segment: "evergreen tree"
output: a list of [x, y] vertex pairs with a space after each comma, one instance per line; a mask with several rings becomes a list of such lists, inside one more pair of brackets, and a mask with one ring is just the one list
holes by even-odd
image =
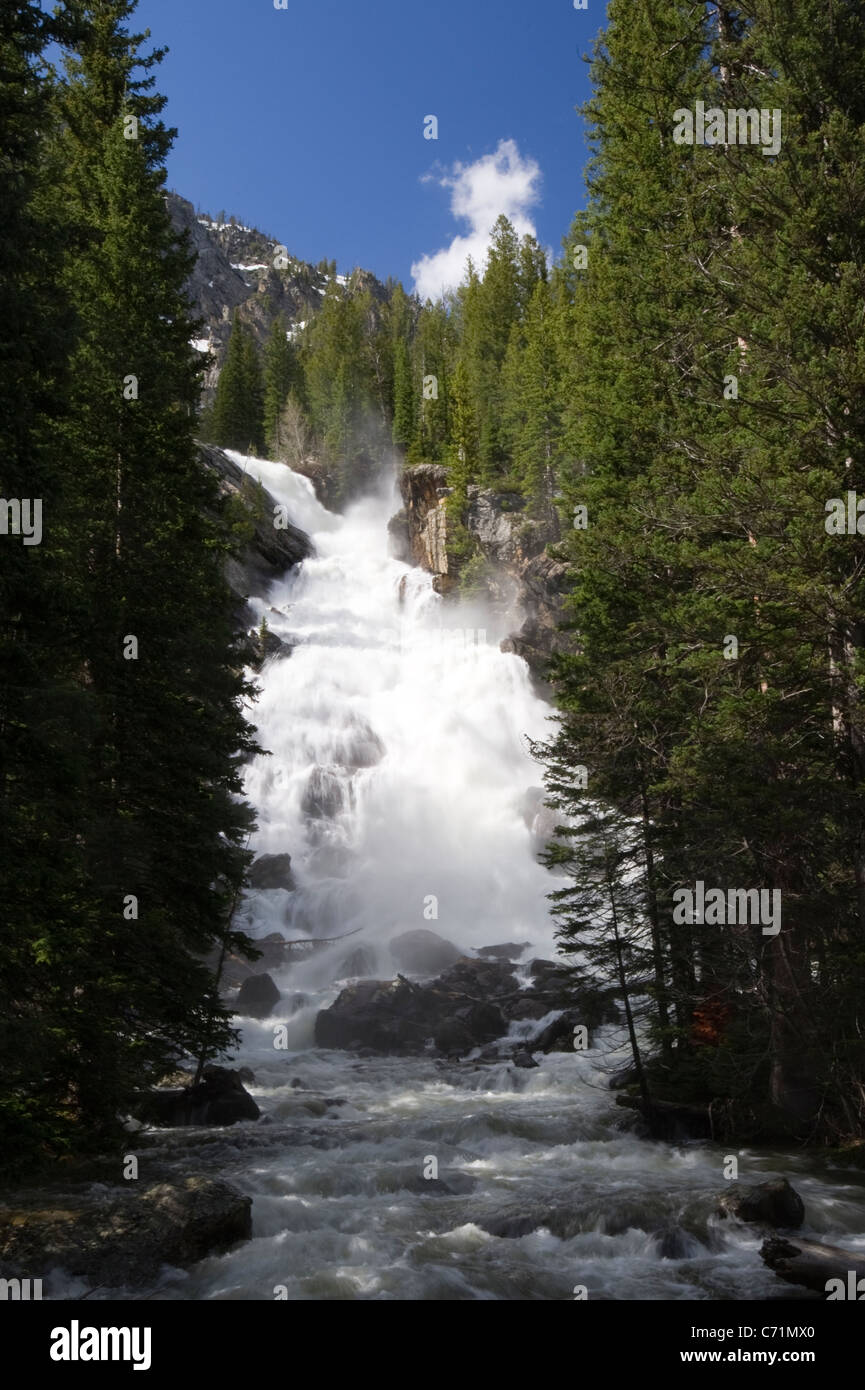
[[[68, 7], [78, 26], [45, 155], [67, 223], [66, 250], [54, 271], [76, 312], [76, 333], [53, 448], [67, 471], [58, 507], [58, 562], [67, 581], [78, 700], [77, 728], [58, 773], [77, 802], [56, 847], [48, 841], [60, 803], [41, 822], [37, 865], [75, 858], [62, 911], [55, 916], [54, 889], [35, 893], [20, 936], [37, 983], [19, 1006], [44, 1033], [38, 1084], [25, 1064], [13, 1105], [54, 1153], [64, 1142], [103, 1142], [138, 1090], [186, 1054], [222, 1051], [233, 1035], [204, 955], [226, 937], [228, 910], [245, 870], [250, 813], [240, 800], [239, 758], [254, 747], [240, 708], [249, 691], [238, 674], [229, 595], [220, 569], [227, 543], [216, 486], [196, 456], [191, 436], [200, 372], [188, 342], [195, 332], [183, 291], [191, 260], [188, 247], [177, 245], [165, 207], [163, 162], [172, 137], [157, 118], [163, 99], [146, 94], [153, 80], [145, 75], [159, 55], [139, 56], [142, 39], [123, 28], [134, 6], [105, 0]], [[71, 703], [53, 684], [42, 698], [60, 713]]]
[[245, 453], [263, 454], [263, 387], [257, 351], [248, 331], [235, 310], [225, 361], [218, 380], [210, 426], [213, 441], [221, 447]]
[[264, 428], [266, 444], [270, 456], [277, 457], [282, 446], [279, 424], [281, 415], [291, 389], [296, 382], [296, 354], [293, 345], [287, 336], [284, 318], [280, 314], [274, 322], [264, 355]]

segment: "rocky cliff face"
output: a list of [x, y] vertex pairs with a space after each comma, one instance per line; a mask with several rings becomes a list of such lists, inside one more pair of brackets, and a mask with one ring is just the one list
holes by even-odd
[[420, 465], [404, 471], [400, 484], [405, 507], [391, 520], [389, 527], [394, 555], [406, 563], [420, 567], [433, 575], [433, 585], [436, 591], [444, 594], [454, 587], [456, 578], [447, 553], [447, 532], [446, 499], [450, 492], [447, 483], [447, 469], [438, 465]]
[[[567, 585], [567, 566], [551, 556], [546, 548], [560, 538], [556, 522], [542, 522], [525, 516], [525, 501], [520, 495], [469, 486], [466, 525], [484, 559], [488, 562], [484, 583], [490, 601], [501, 610], [518, 612], [523, 623], [502, 645], [525, 659], [535, 674], [542, 677], [550, 657], [567, 646], [568, 636], [559, 631]], [[440, 465], [421, 465], [405, 469], [400, 480], [404, 507], [390, 523], [393, 551], [397, 557], [431, 572], [435, 590], [444, 595], [455, 591], [460, 577], [448, 552], [448, 470]]]
[[[192, 204], [172, 191], [165, 200], [173, 225], [179, 231], [187, 230], [197, 259], [186, 288], [196, 315], [203, 321], [202, 338], [195, 343], [199, 351], [212, 355], [204, 385], [204, 404], [211, 402], [227, 348], [235, 308], [261, 348], [265, 344], [275, 319], [282, 314], [290, 334], [296, 336], [318, 313], [332, 276], [324, 270], [287, 254], [283, 269], [273, 265], [283, 244], [256, 229], [244, 227], [234, 219], [223, 223], [197, 213]], [[337, 276], [338, 281], [357, 293], [368, 287], [379, 300], [386, 298], [386, 290], [370, 272], [358, 269], [349, 277]]]
[[238, 498], [243, 502], [251, 531], [250, 537], [239, 558], [227, 561], [226, 572], [229, 586], [238, 601], [239, 619], [246, 625], [252, 618], [245, 602], [251, 593], [264, 592], [268, 583], [313, 553], [312, 543], [306, 533], [289, 523], [283, 528], [274, 526], [276, 502], [269, 492], [243, 472], [242, 468], [217, 447], [199, 443], [199, 454], [206, 467], [217, 477], [221, 494]]

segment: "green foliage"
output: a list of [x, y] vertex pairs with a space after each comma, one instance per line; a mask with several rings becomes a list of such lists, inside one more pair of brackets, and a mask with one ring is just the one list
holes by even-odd
[[[5, 320], [17, 369], [2, 379], [15, 436], [4, 440], [7, 487], [43, 500], [45, 524], [41, 546], [3, 548], [1, 719], [4, 733], [2, 889], [6, 924], [0, 968], [0, 1044], [4, 1058], [0, 1146], [11, 1169], [110, 1141], [136, 1092], [188, 1055], [218, 1055], [234, 1035], [204, 957], [224, 939], [235, 891], [244, 878], [251, 813], [241, 800], [240, 762], [255, 746], [242, 709], [252, 692], [238, 673], [230, 596], [221, 572], [231, 530], [215, 483], [197, 456], [191, 435], [200, 384], [184, 290], [191, 252], [176, 241], [164, 206], [164, 161], [172, 139], [158, 118], [164, 99], [149, 94], [154, 56], [140, 57], [141, 39], [124, 28], [135, 7], [115, 0], [73, 4], [62, 24], [20, 10], [14, 31], [7, 6], [0, 24], [3, 58], [0, 121], [11, 120], [16, 159], [10, 230], [18, 246], [3, 246], [3, 292], [21, 306]], [[68, 50], [67, 79], [54, 81], [38, 61], [43, 43], [53, 38]], [[14, 114], [23, 102], [28, 111], [28, 137]], [[129, 115], [138, 119], [138, 139], [124, 136]]]
[[[258, 456], [264, 454], [264, 390], [260, 362], [253, 338], [235, 311], [225, 362], [219, 377], [210, 425], [213, 442], [224, 448]], [[277, 385], [276, 366], [271, 352], [270, 364], [271, 410]]]
[[[802, 1135], [827, 1140], [863, 1128], [862, 1056], [851, 1043], [865, 992], [865, 974], [851, 949], [865, 926], [863, 915], [862, 539], [825, 535], [825, 499], [863, 488], [862, 324], [856, 267], [865, 263], [865, 223], [847, 211], [865, 198], [859, 147], [865, 107], [856, 71], [865, 20], [848, 7], [806, 24], [801, 10], [756, 2], [745, 14], [723, 5], [699, 18], [684, 0], [610, 0], [608, 30], [597, 51], [589, 115], [595, 150], [588, 210], [577, 219], [552, 286], [563, 338], [560, 477], [578, 654], [558, 659], [554, 675], [561, 713], [560, 732], [547, 749], [549, 783], [575, 818], [596, 803], [616, 807], [636, 829], [632, 882], [641, 888], [639, 929], [651, 937], [653, 1034], [665, 1051], [665, 1081], [725, 1102]], [[783, 110], [784, 138], [777, 157], [739, 144], [678, 146], [670, 138], [673, 112], [700, 99], [710, 106]], [[782, 892], [783, 925], [775, 938], [752, 926], [675, 925], [672, 890], [698, 881], [721, 887], [758, 887]], [[567, 927], [570, 942], [592, 908], [590, 882], [574, 867]], [[569, 797], [569, 769], [589, 768], [588, 790]], [[588, 529], [567, 526], [577, 504], [588, 507]], [[577, 245], [588, 247], [588, 268], [572, 270]], [[723, 395], [729, 374], [738, 376], [738, 398]], [[726, 636], [737, 637], [738, 655], [725, 660]], [[523, 345], [519, 359], [525, 381], [532, 375]]]

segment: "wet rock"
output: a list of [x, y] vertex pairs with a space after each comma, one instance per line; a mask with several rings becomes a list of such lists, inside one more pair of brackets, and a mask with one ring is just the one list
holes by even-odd
[[248, 976], [242, 983], [235, 1006], [235, 1014], [262, 1019], [270, 1016], [282, 996], [270, 975], [265, 973]]
[[176, 1090], [155, 1090], [140, 1097], [134, 1109], [135, 1117], [159, 1127], [212, 1126], [228, 1126], [241, 1121], [259, 1119], [261, 1111], [255, 1101], [246, 1090], [239, 1073], [225, 1068], [211, 1066], [204, 1068], [201, 1082]]
[[506, 1019], [497, 1005], [476, 988], [466, 989], [464, 976], [451, 971], [430, 985], [415, 984], [401, 976], [392, 981], [361, 980], [345, 988], [331, 1007], [318, 1013], [315, 1028], [317, 1046], [357, 1049], [370, 1048], [377, 1052], [394, 1053], [422, 1052], [431, 1037], [442, 1052], [459, 1055], [502, 1035], [507, 1029]]
[[257, 671], [261, 669], [266, 660], [282, 652], [290, 656], [292, 648], [267, 627], [251, 628], [247, 634], [247, 641], [252, 657], [250, 664]]
[[34, 1277], [45, 1277], [55, 1268], [91, 1281], [94, 1286], [139, 1286], [155, 1280], [164, 1264], [184, 1267], [251, 1238], [251, 1199], [221, 1180], [198, 1176], [147, 1186], [131, 1183], [117, 1189], [93, 1188], [63, 1192], [32, 1192], [0, 1208], [0, 1267], [9, 1278], [19, 1269]]
[[391, 556], [402, 563], [412, 564], [412, 544], [409, 530], [407, 513], [404, 508], [388, 520], [389, 551]]
[[673, 1226], [655, 1233], [660, 1257], [664, 1259], [677, 1260], [685, 1259], [694, 1255], [699, 1248], [699, 1244], [693, 1236], [679, 1226]]
[[559, 1018], [551, 1022], [533, 1041], [533, 1050], [545, 1053], [569, 1051], [574, 1051], [574, 1029], [583, 1023], [580, 1011], [572, 1008], [561, 1014]]
[[803, 1224], [805, 1217], [804, 1202], [787, 1180], [783, 1178], [765, 1182], [745, 1189], [735, 1185], [719, 1197], [718, 1209], [721, 1216], [734, 1216], [746, 1223], [757, 1223], [780, 1229], [796, 1229]]
[[335, 773], [324, 767], [316, 766], [311, 773], [300, 804], [302, 812], [313, 819], [332, 819], [342, 810], [345, 803], [344, 796], [344, 789], [341, 779]]
[[442, 990], [467, 994], [476, 998], [497, 999], [509, 996], [514, 992], [516, 982], [513, 967], [496, 961], [479, 960], [463, 957], [442, 975], [435, 987]]
[[241, 499], [246, 506], [253, 535], [239, 558], [230, 558], [225, 564], [226, 580], [240, 605], [251, 594], [263, 592], [273, 580], [313, 553], [312, 543], [306, 533], [289, 523], [284, 527], [273, 526], [276, 500], [220, 449], [211, 445], [197, 443], [198, 456], [205, 468], [215, 476], [222, 495]]
[[538, 1068], [539, 1064], [535, 1060], [531, 1053], [527, 1050], [523, 1049], [515, 1053], [513, 1059], [513, 1063], [517, 1068], [526, 1069]]
[[429, 929], [416, 929], [401, 934], [391, 939], [388, 946], [398, 969], [417, 975], [437, 975], [460, 960], [462, 953], [454, 944]]
[[483, 959], [504, 962], [517, 962], [526, 950], [530, 948], [531, 942], [523, 943], [505, 943], [478, 948], [476, 952], [477, 956]]
[[353, 728], [349, 729], [333, 753], [334, 761], [353, 771], [360, 769], [373, 767], [380, 763], [385, 755], [386, 750], [382, 741], [368, 725], [359, 721]]
[[302, 993], [295, 993], [289, 997], [287, 1002], [290, 1013], [296, 1013], [301, 1009], [308, 1006], [310, 1002], [309, 996]]
[[344, 958], [335, 968], [334, 979], [338, 980], [354, 977], [369, 977], [375, 969], [376, 961], [374, 954], [367, 948], [360, 947]]
[[430, 1030], [426, 1022], [418, 1016], [409, 998], [411, 990], [403, 981], [362, 980], [345, 988], [330, 1007], [318, 1013], [315, 1024], [315, 1040], [318, 1047], [347, 1049], [372, 1048], [375, 1052], [396, 1053], [420, 1050]]
[[446, 1020], [437, 1027], [434, 1036], [434, 1043], [437, 1049], [448, 1056], [461, 1057], [474, 1048], [475, 1042], [466, 1024], [460, 1020], [452, 1018]]
[[297, 886], [291, 870], [291, 854], [284, 853], [260, 855], [252, 864], [249, 875], [250, 887], [257, 889], [283, 889], [294, 892]]

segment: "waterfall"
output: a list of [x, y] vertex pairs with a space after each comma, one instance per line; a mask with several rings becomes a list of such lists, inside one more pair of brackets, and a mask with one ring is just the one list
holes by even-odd
[[[267, 755], [249, 766], [245, 792], [258, 811], [257, 852], [291, 855], [296, 887], [249, 892], [238, 923], [252, 935], [333, 936], [357, 930], [351, 941], [274, 974], [283, 999], [270, 1019], [241, 1018], [240, 1062], [255, 1073], [249, 1084], [264, 1114], [259, 1123], [218, 1131], [162, 1133], [161, 1158], [218, 1172], [253, 1197], [253, 1239], [184, 1271], [165, 1271], [158, 1296], [179, 1299], [570, 1300], [583, 1288], [591, 1300], [777, 1299], [779, 1283], [759, 1258], [762, 1230], [720, 1218], [717, 1201], [725, 1189], [725, 1150], [715, 1144], [647, 1142], [623, 1127], [607, 1077], [627, 1057], [619, 1027], [595, 1029], [590, 1050], [537, 1054], [538, 1066], [521, 1070], [506, 1057], [392, 1056], [316, 1048], [313, 1021], [341, 989], [338, 954], [361, 948], [373, 967], [392, 974], [387, 943], [394, 934], [425, 926], [467, 950], [489, 942], [530, 941], [538, 955], [554, 955], [546, 902], [551, 880], [535, 859], [546, 829], [526, 737], [543, 737], [551, 711], [534, 695], [524, 662], [499, 650], [500, 630], [481, 606], [445, 604], [433, 591], [429, 576], [388, 557], [387, 520], [398, 507], [392, 484], [336, 517], [319, 504], [308, 481], [283, 466], [237, 457], [314, 539], [316, 555], [252, 603], [292, 654], [278, 654], [262, 668], [260, 697], [251, 712]], [[737, 1151], [743, 1183], [788, 1175], [806, 1202], [806, 1235], [863, 1250], [862, 1173], [824, 1171], [810, 1155], [782, 1150]], [[529, 1040], [535, 1023], [512, 1022], [511, 1034]]]
[[395, 935], [416, 928], [432, 928], [464, 949], [512, 940], [532, 940], [546, 956], [553, 948], [546, 899], [550, 877], [537, 861], [541, 770], [528, 754], [527, 739], [545, 736], [551, 711], [534, 693], [525, 661], [498, 649], [503, 633], [483, 605], [446, 602], [433, 590], [431, 576], [389, 557], [387, 523], [400, 504], [393, 479], [337, 517], [317, 503], [310, 482], [280, 465], [237, 457], [312, 537], [316, 555], [252, 602], [256, 612], [293, 651], [265, 666], [253, 717], [267, 755], [256, 758], [247, 775], [246, 794], [258, 813], [257, 851], [290, 854], [298, 891], [288, 895], [261, 893], [248, 904], [245, 925], [256, 936], [282, 930], [290, 937], [332, 937], [351, 932], [372, 957]]

